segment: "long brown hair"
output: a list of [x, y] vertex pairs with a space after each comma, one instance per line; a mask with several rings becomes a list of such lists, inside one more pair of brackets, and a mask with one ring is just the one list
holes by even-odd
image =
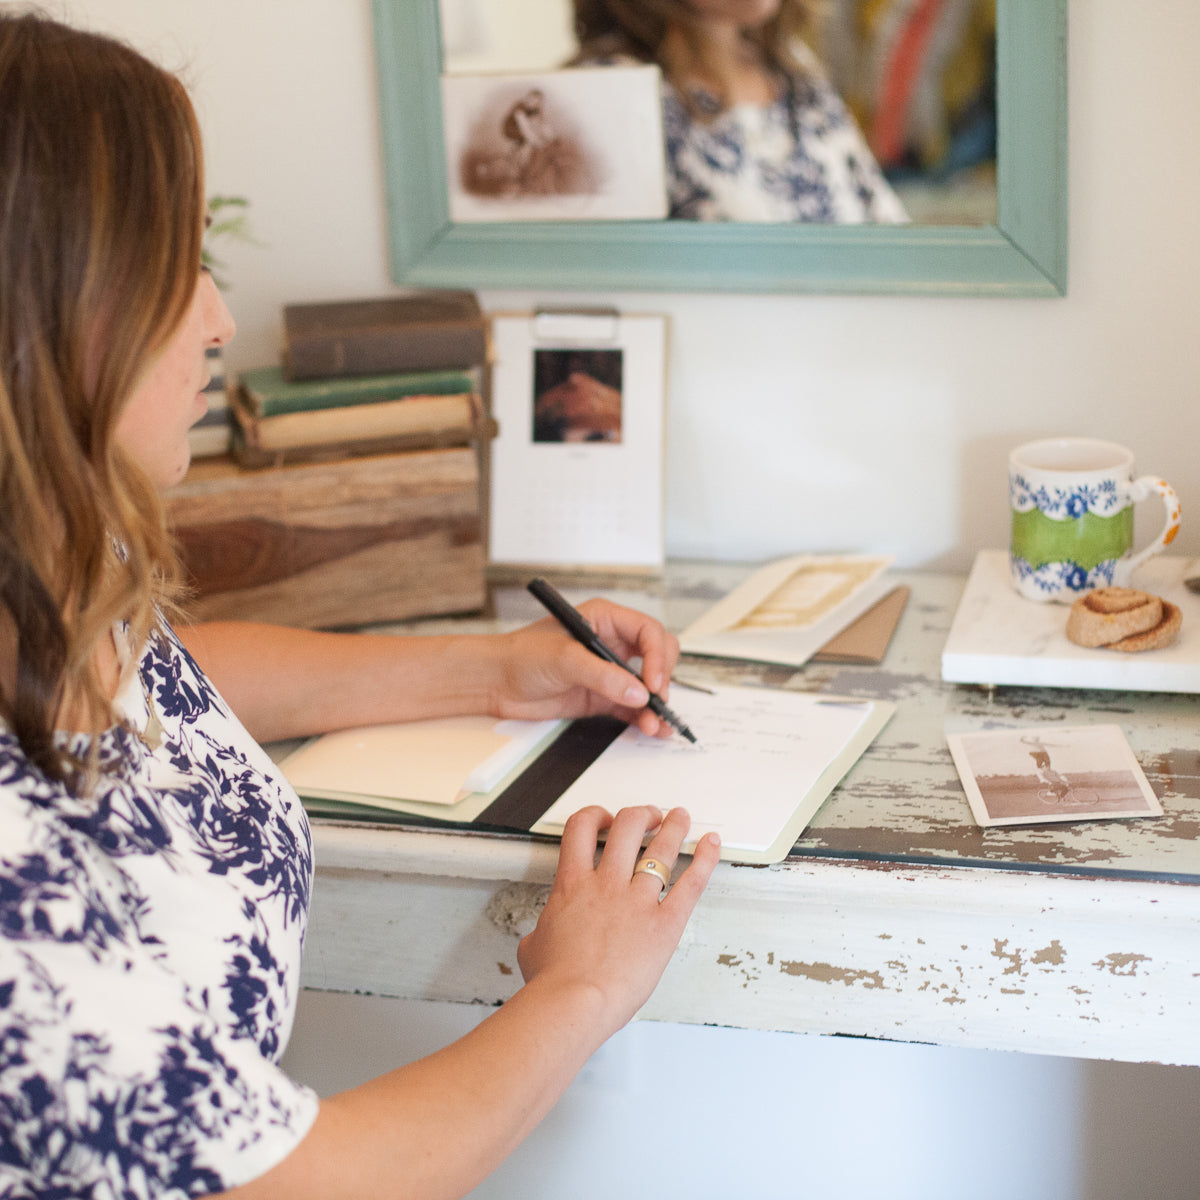
[[[698, 21], [690, 0], [573, 0], [575, 33], [580, 49], [575, 61], [584, 61], [615, 56], [626, 56], [661, 66], [668, 80], [678, 84], [667, 48], [671, 30], [688, 29]], [[781, 0], [777, 13], [760, 27], [743, 31], [743, 36], [758, 48], [767, 67], [785, 74], [801, 69], [793, 51], [796, 42], [812, 31], [816, 14], [816, 0]]]
[[33, 762], [52, 778], [70, 779], [76, 768], [55, 741], [54, 730], [66, 699], [81, 707], [90, 729], [110, 725], [115, 715], [97, 670], [97, 651], [120, 621], [136, 646], [155, 629], [157, 608], [175, 595], [176, 563], [155, 488], [113, 440], [117, 420], [133, 389], [187, 310], [200, 268], [204, 182], [199, 133], [192, 107], [180, 81], [113, 39], [73, 29], [36, 14], [0, 16], [0, 712]]

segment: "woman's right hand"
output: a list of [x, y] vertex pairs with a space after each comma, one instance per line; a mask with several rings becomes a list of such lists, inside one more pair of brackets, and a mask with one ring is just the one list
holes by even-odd
[[[716, 834], [707, 834], [698, 842], [692, 860], [660, 901], [661, 883], [654, 874], [633, 872], [640, 857], [651, 857], [672, 868], [691, 823], [686, 809], [674, 808], [664, 820], [656, 807], [623, 808], [615, 818], [599, 807], [589, 807], [573, 815], [565, 825], [555, 883], [537, 926], [519, 945], [518, 961], [526, 982], [589, 990], [598, 1000], [597, 1018], [606, 1037], [627, 1023], [648, 999], [671, 958], [689, 918], [719, 859], [720, 842]], [[600, 835], [607, 831], [606, 843], [597, 861]], [[655, 830], [649, 845], [643, 850], [643, 839]]]

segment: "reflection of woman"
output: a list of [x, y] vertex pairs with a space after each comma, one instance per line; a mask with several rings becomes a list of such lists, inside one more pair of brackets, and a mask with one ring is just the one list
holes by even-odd
[[[313, 875], [309, 829], [298, 799], [254, 737], [283, 738], [351, 724], [480, 711], [521, 718], [611, 711], [660, 733], [642, 684], [579, 646], [550, 619], [503, 636], [415, 638], [328, 634], [236, 623], [173, 629], [164, 616], [176, 567], [157, 493], [188, 469], [188, 428], [204, 413], [205, 351], [230, 339], [233, 322], [201, 261], [205, 179], [195, 115], [180, 83], [118, 43], [35, 17], [0, 16], [0, 427], [0, 1195], [164, 1198], [209, 1195], [243, 1184], [238, 1196], [463, 1195], [531, 1130], [602, 1040], [632, 1017], [655, 986], [719, 853], [708, 837], [661, 904], [660, 871], [673, 865], [687, 827], [686, 812], [647, 809], [585, 810], [566, 826], [555, 883], [542, 917], [517, 952], [526, 985], [463, 1039], [427, 1058], [322, 1102], [279, 1069], [299, 988], [299, 960]], [[587, 618], [656, 688], [666, 684], [678, 647], [655, 620], [593, 601]], [[645, 834], [657, 863], [638, 862]]]
[[577, 34], [581, 48], [576, 64], [627, 61], [658, 62], [665, 74], [662, 99], [672, 217], [702, 220], [841, 222], [845, 223], [906, 221], [902, 206], [882, 175], [857, 126], [800, 37], [809, 24], [808, 0], [574, 0]]

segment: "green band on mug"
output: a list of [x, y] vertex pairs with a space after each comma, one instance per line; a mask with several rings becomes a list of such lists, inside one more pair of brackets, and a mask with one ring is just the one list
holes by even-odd
[[1036, 569], [1049, 562], [1072, 562], [1090, 572], [1099, 562], [1119, 558], [1131, 548], [1133, 539], [1133, 506], [1129, 505], [1114, 515], [1105, 519], [1088, 512], [1078, 519], [1053, 520], [1037, 509], [1012, 513], [1012, 552]]

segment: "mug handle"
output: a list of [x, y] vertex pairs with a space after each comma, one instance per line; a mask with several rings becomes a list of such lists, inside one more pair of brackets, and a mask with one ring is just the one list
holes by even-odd
[[1126, 578], [1149, 558], [1165, 549], [1174, 539], [1178, 532], [1180, 523], [1180, 504], [1176, 493], [1172, 487], [1162, 479], [1149, 475], [1138, 478], [1130, 485], [1129, 492], [1131, 500], [1136, 502], [1157, 493], [1162, 499], [1167, 513], [1165, 524], [1157, 537], [1146, 547], [1122, 564]]

